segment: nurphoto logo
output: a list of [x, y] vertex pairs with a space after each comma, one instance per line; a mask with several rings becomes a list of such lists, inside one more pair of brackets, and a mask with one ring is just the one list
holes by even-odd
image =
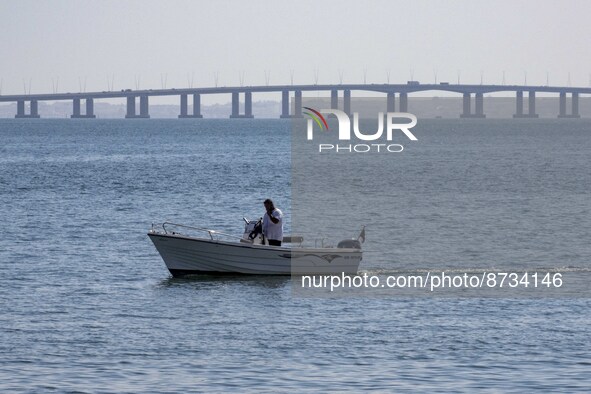
[[[377, 131], [370, 133], [365, 133], [360, 130], [359, 123], [359, 115], [356, 111], [353, 115], [353, 132], [355, 140], [366, 141], [377, 141], [373, 143], [343, 144], [332, 144], [324, 143], [318, 144], [318, 150], [320, 153], [325, 152], [352, 153], [383, 152], [397, 153], [403, 151], [403, 145], [399, 144], [391, 144], [395, 130], [400, 130], [410, 141], [417, 141], [417, 137], [409, 130], [417, 124], [417, 119], [414, 114], [403, 112], [387, 112], [385, 116], [383, 112], [378, 112], [378, 126]], [[339, 141], [352, 141], [351, 128], [351, 120], [349, 115], [342, 111], [335, 109], [321, 109], [319, 111], [309, 107], [304, 107], [304, 114], [308, 116], [307, 125], [307, 140], [313, 140], [314, 134], [314, 122], [321, 131], [328, 132], [330, 131], [328, 123], [323, 115], [333, 114], [337, 119], [338, 123], [338, 135]], [[385, 141], [388, 143], [379, 143], [378, 140], [383, 139], [384, 129], [384, 117], [386, 120], [386, 130]], [[398, 123], [401, 118], [411, 122], [403, 123]]]

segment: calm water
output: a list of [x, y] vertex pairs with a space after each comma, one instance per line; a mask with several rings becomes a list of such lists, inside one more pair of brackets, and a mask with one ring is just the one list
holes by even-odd
[[[591, 306], [588, 281], [578, 284], [569, 297], [510, 298], [364, 297], [322, 299], [293, 297], [291, 279], [242, 276], [172, 279], [146, 235], [151, 224], [166, 220], [204, 225], [240, 233], [242, 216], [257, 217], [262, 214], [262, 199], [271, 196], [286, 213], [291, 227], [290, 123], [278, 120], [111, 120], [1, 120], [0, 125], [0, 216], [3, 222], [0, 244], [0, 388], [6, 392], [123, 392], [383, 390], [462, 391], [522, 391], [544, 390], [587, 391], [591, 385]], [[588, 275], [590, 259], [591, 121], [440, 121], [419, 122], [417, 142], [388, 165], [399, 185], [390, 205], [376, 210], [366, 203], [353, 208], [372, 220], [361, 269], [379, 273], [442, 265], [459, 268], [512, 267], [511, 263]], [[342, 231], [357, 229], [357, 222]]]

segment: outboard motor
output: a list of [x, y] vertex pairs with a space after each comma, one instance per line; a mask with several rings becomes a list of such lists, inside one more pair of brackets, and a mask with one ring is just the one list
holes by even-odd
[[361, 243], [359, 240], [353, 239], [348, 239], [340, 241], [337, 245], [337, 248], [344, 248], [361, 249]]
[[357, 249], [361, 250], [361, 245], [365, 240], [366, 237], [365, 232], [365, 227], [367, 226], [362, 226], [361, 231], [357, 239], [347, 239], [343, 240], [338, 243], [337, 248], [346, 248]]

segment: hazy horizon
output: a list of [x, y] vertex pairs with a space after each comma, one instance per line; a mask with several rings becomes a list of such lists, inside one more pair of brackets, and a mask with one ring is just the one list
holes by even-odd
[[[219, 86], [281, 84], [297, 83], [360, 83], [403, 83], [412, 78], [423, 82], [444, 81], [470, 83], [501, 83], [514, 84], [543, 84], [568, 85], [579, 86], [590, 86], [591, 58], [584, 38], [591, 35], [591, 27], [587, 21], [591, 5], [582, 1], [513, 1], [403, 2], [377, 1], [368, 4], [348, 1], [282, 3], [267, 1], [242, 2], [144, 1], [8, 1], [0, 0], [0, 30], [5, 38], [1, 43], [0, 77], [2, 94], [45, 93], [55, 91], [100, 91], [109, 89], [214, 86], [216, 78]], [[203, 103], [228, 102], [226, 95], [207, 95]], [[277, 94], [257, 94], [257, 99], [277, 99]], [[177, 102], [178, 97], [158, 98], [155, 102]]]

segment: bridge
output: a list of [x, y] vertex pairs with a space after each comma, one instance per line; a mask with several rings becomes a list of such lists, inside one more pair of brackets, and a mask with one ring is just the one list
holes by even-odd
[[[230, 118], [253, 118], [252, 107], [252, 96], [256, 93], [278, 92], [282, 94], [282, 109], [281, 118], [302, 117], [302, 93], [307, 92], [330, 91], [332, 109], [338, 109], [339, 95], [343, 96], [343, 111], [351, 114], [351, 91], [360, 91], [381, 93], [385, 95], [385, 111], [395, 112], [398, 99], [398, 112], [408, 112], [408, 97], [411, 93], [430, 91], [440, 91], [456, 93], [463, 96], [461, 118], [485, 118], [484, 107], [484, 94], [502, 92], [515, 93], [516, 103], [514, 118], [537, 118], [535, 99], [537, 93], [554, 93], [558, 95], [558, 118], [580, 118], [579, 109], [579, 96], [585, 94], [591, 95], [591, 87], [530, 86], [524, 85], [483, 85], [451, 84], [444, 82], [437, 84], [421, 84], [416, 81], [410, 81], [406, 84], [348, 84], [256, 86], [131, 90], [73, 93], [6, 95], [0, 96], [0, 102], [17, 102], [16, 118], [39, 118], [38, 105], [39, 101], [49, 101], [72, 100], [72, 118], [95, 118], [94, 109], [94, 100], [103, 99], [124, 98], [127, 104], [125, 118], [149, 118], [149, 98], [159, 96], [178, 96], [180, 101], [180, 111], [179, 118], [202, 118], [201, 109], [201, 96], [211, 94], [226, 94], [231, 95], [232, 104]], [[528, 101], [527, 112], [524, 112], [523, 100], [526, 92]], [[571, 108], [567, 113], [567, 95], [571, 95]], [[244, 100], [244, 112], [240, 113], [240, 97]], [[192, 99], [192, 113], [188, 112], [189, 97]], [[290, 96], [293, 101], [293, 113], [290, 113]], [[136, 112], [136, 103], [139, 98], [139, 113]], [[80, 106], [84, 100], [84, 113]]]

